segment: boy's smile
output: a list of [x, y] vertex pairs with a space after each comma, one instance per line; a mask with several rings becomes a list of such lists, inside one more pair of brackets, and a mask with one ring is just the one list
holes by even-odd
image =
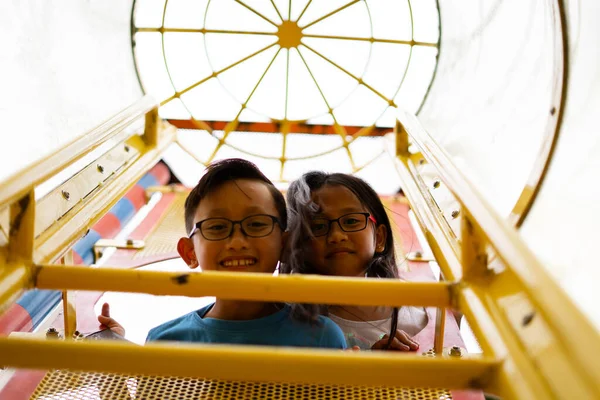
[[253, 257], [248, 257], [240, 256], [238, 257], [227, 257], [220, 262], [220, 265], [229, 270], [236, 269], [245, 269], [245, 267], [250, 267], [257, 263], [257, 259]]
[[[271, 233], [262, 237], [251, 237], [243, 234], [241, 224], [235, 224], [230, 236], [221, 240], [207, 240], [199, 231], [190, 238], [181, 238], [178, 248], [183, 259], [193, 268], [200, 266], [201, 270], [239, 271], [273, 273], [277, 266], [283, 247], [283, 232], [277, 223]], [[274, 202], [273, 197], [265, 183], [255, 180], [240, 179], [240, 180], [226, 182], [202, 199], [196, 211], [194, 221], [198, 222], [211, 218], [223, 218], [233, 221], [240, 221], [247, 217], [262, 214], [280, 218]]]

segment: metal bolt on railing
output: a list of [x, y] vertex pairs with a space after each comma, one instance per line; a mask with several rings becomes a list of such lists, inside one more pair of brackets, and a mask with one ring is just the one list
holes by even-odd
[[462, 349], [458, 346], [453, 346], [450, 350], [449, 354], [452, 356], [458, 357], [462, 356]]
[[56, 339], [60, 337], [59, 333], [55, 328], [51, 327], [46, 331], [46, 338], [49, 338]]

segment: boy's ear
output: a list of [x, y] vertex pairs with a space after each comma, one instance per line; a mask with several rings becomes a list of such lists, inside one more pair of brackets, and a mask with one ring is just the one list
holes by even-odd
[[386, 250], [385, 249], [386, 245], [387, 233], [386, 227], [382, 224], [377, 227], [376, 231], [375, 244], [375, 249], [376, 253], [381, 253]]
[[177, 246], [177, 250], [180, 256], [186, 263], [189, 267], [193, 269], [198, 267], [199, 265], [197, 258], [195, 254], [194, 247], [193, 243], [191, 239], [186, 237], [183, 237], [179, 239]]

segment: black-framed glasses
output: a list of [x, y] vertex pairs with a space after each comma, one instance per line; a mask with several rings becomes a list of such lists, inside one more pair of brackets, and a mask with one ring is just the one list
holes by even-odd
[[281, 227], [279, 219], [275, 216], [264, 214], [251, 215], [239, 221], [234, 221], [224, 218], [210, 218], [197, 222], [188, 237], [191, 238], [198, 230], [206, 240], [213, 241], [224, 240], [232, 235], [235, 225], [239, 224], [242, 232], [245, 236], [256, 238], [267, 236], [271, 234], [276, 224]]
[[369, 213], [365, 212], [363, 213], [351, 213], [343, 215], [337, 219], [315, 218], [311, 220], [310, 227], [313, 235], [316, 237], [324, 236], [328, 234], [333, 223], [337, 222], [341, 229], [346, 232], [357, 232], [365, 229], [369, 220], [370, 220], [376, 225], [377, 223], [375, 218]]

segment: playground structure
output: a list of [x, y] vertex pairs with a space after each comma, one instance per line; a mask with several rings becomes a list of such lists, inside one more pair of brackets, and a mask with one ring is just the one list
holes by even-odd
[[[160, 160], [170, 144], [177, 141], [177, 128], [159, 118], [159, 103], [148, 96], [134, 102], [116, 114], [92, 130], [85, 129], [44, 158], [16, 171], [0, 183], [0, 222], [7, 233], [0, 243], [0, 309], [5, 312], [27, 289], [62, 290], [65, 341], [15, 336], [0, 338], [0, 365], [21, 368], [51, 370], [36, 391], [38, 397], [85, 387], [91, 378], [100, 394], [128, 399], [133, 386], [161, 398], [161, 390], [178, 382], [207, 396], [255, 397], [263, 387], [269, 397], [288, 397], [293, 393], [324, 398], [376, 398], [465, 396], [459, 392], [436, 392], [434, 388], [483, 391], [507, 398], [597, 398], [600, 394], [599, 344], [597, 311], [583, 300], [574, 285], [597, 272], [589, 270], [594, 255], [587, 241], [599, 212], [596, 208], [561, 207], [570, 200], [582, 205], [594, 190], [556, 190], [568, 179], [598, 176], [593, 162], [598, 147], [578, 145], [576, 166], [572, 151], [576, 139], [593, 143], [592, 109], [599, 95], [593, 91], [597, 55], [581, 52], [598, 41], [592, 2], [578, 2], [579, 8], [566, 8], [562, 2], [537, 2], [530, 15], [547, 22], [547, 47], [553, 66], [546, 77], [552, 90], [533, 100], [511, 92], [474, 116], [469, 110], [470, 97], [490, 95], [491, 88], [467, 83], [468, 63], [449, 66], [458, 53], [449, 51], [458, 43], [448, 40], [448, 50], [444, 49], [444, 35], [458, 34], [461, 28], [449, 21], [468, 6], [439, 1], [442, 32], [437, 74], [419, 114], [395, 110], [393, 162], [404, 192], [440, 268], [442, 278], [436, 282], [397, 282], [315, 277], [268, 277], [236, 273], [234, 284], [224, 273], [178, 274], [102, 266], [98, 269], [74, 264], [72, 248]], [[119, 291], [277, 301], [392, 306], [417, 305], [438, 308], [430, 358], [412, 354], [350, 353], [245, 347], [149, 345], [142, 347], [118, 343], [88, 342], [71, 338], [79, 328], [70, 295], [71, 291]], [[471, 326], [484, 353], [472, 356], [459, 350], [445, 352], [446, 309], [462, 312]], [[512, 131], [506, 127], [528, 121], [526, 128], [542, 127], [537, 140], [509, 153], [524, 127]], [[36, 188], [66, 170], [69, 177], [39, 199]], [[555, 209], [562, 209], [562, 220], [571, 221], [581, 234], [557, 228]], [[528, 152], [531, 162], [510, 166], [510, 155]], [[481, 47], [497, 30], [476, 29]], [[522, 107], [548, 102], [517, 113], [506, 104], [522, 100]], [[504, 77], [509, 81], [530, 73], [520, 66]], [[472, 135], [487, 126], [491, 133], [480, 138]], [[495, 10], [499, 22], [511, 10]], [[108, 374], [72, 373], [66, 371], [100, 371]], [[515, 167], [520, 179], [510, 180]], [[499, 120], [508, 121], [503, 128], [494, 123]], [[463, 109], [450, 106], [452, 102], [462, 103]], [[495, 131], [510, 132], [498, 138]], [[483, 76], [491, 71], [479, 67]], [[457, 149], [457, 140], [466, 145]], [[482, 162], [482, 152], [490, 157]]]

